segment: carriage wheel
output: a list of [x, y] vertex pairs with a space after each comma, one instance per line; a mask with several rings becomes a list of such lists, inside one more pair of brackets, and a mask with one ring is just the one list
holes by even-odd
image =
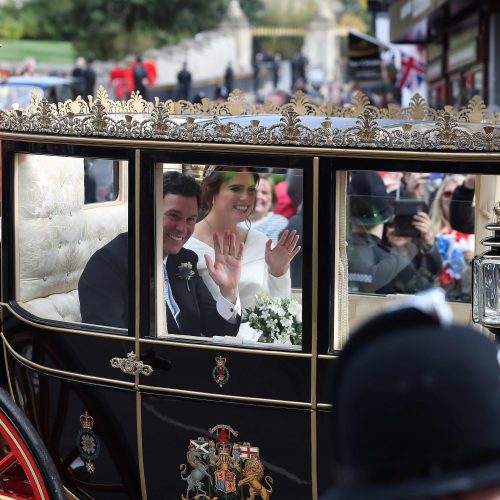
[[27, 500], [62, 500], [66, 497], [55, 466], [45, 446], [29, 420], [22, 411], [12, 400], [8, 392], [0, 387], [0, 500], [8, 499]]

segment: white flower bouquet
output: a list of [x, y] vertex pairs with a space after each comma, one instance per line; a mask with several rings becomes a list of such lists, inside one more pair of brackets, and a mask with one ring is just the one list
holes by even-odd
[[247, 321], [252, 328], [261, 334], [260, 339], [267, 343], [272, 343], [288, 345], [302, 345], [302, 306], [296, 300], [285, 298], [280, 298], [268, 296], [258, 296], [254, 307], [246, 308], [243, 312], [242, 322]]

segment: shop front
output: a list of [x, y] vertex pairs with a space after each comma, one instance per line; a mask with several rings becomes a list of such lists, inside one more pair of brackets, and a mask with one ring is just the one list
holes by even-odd
[[489, 75], [495, 76], [498, 64], [494, 56], [495, 46], [493, 42], [498, 30], [498, 15], [494, 14], [500, 7], [488, 1], [420, 0], [416, 1], [398, 1], [390, 6], [391, 43], [412, 43], [426, 46], [427, 54], [426, 80], [429, 86], [429, 104], [439, 108], [448, 103], [457, 109], [463, 107], [474, 95], [478, 95], [489, 103], [490, 88]]

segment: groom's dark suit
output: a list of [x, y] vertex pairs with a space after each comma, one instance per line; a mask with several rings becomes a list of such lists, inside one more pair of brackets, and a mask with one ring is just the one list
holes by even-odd
[[[128, 253], [128, 233], [123, 233], [95, 252], [87, 264], [81, 276], [78, 288], [82, 321], [86, 323], [124, 328], [128, 328], [128, 304], [129, 298], [128, 275], [129, 270]], [[197, 256], [193, 251], [182, 248], [178, 254], [167, 256], [167, 271], [173, 296], [180, 310], [176, 322], [168, 306], [166, 306], [168, 332], [174, 334], [214, 336], [215, 335], [234, 335], [238, 332], [240, 316], [234, 325], [221, 317], [216, 308], [216, 303], [197, 271]], [[180, 263], [191, 262], [195, 274], [189, 281], [189, 290], [185, 279], [178, 278]]]

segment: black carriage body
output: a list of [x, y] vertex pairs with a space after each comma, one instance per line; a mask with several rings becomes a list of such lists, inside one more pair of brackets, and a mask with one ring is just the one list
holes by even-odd
[[[210, 446], [220, 446], [217, 456], [236, 457], [234, 449], [248, 458], [257, 453], [265, 470], [254, 479], [273, 499], [318, 498], [332, 483], [331, 374], [338, 352], [339, 315], [348, 304], [339, 298], [338, 228], [340, 223], [339, 198], [346, 185], [339, 186], [339, 173], [360, 170], [497, 174], [498, 153], [487, 153], [354, 149], [294, 144], [238, 144], [63, 136], [2, 132], [2, 336], [8, 383], [12, 396], [32, 422], [50, 452], [67, 489], [74, 497], [99, 499], [128, 498], [156, 499], [193, 498], [196, 490], [201, 498], [235, 500], [248, 494], [253, 482], [237, 468], [196, 467], [196, 452], [208, 458]], [[234, 345], [200, 339], [158, 338], [159, 324], [157, 297], [158, 226], [155, 222], [158, 164], [275, 167], [298, 170], [303, 177], [302, 291], [303, 327], [301, 349], [265, 349], [255, 345]], [[127, 195], [129, 315], [128, 328], [123, 329], [43, 318], [19, 304], [18, 176], [20, 154], [67, 158], [93, 158], [124, 162], [128, 183]], [[130, 363], [143, 362], [153, 373], [121, 371], [131, 353]], [[222, 385], [215, 376], [221, 358], [228, 374]], [[370, 298], [357, 297], [357, 307]], [[242, 117], [239, 123], [245, 125], [249, 117]]]
[[[18, 154], [115, 159], [128, 161], [128, 178], [138, 180], [130, 183], [128, 201], [130, 263], [137, 263], [137, 274], [129, 273], [130, 313], [128, 331], [48, 321], [31, 314], [13, 300], [6, 300], [3, 316], [5, 355], [11, 387], [15, 399], [34, 424], [54, 458], [66, 487], [78, 498], [163, 498], [186, 493], [188, 473], [180, 474], [179, 466], [186, 461], [186, 452], [190, 441], [209, 436], [209, 429], [219, 424], [231, 426], [238, 434], [237, 442], [258, 446], [266, 465], [275, 497], [289, 498], [298, 493], [306, 499], [312, 492], [311, 443], [312, 421], [311, 392], [311, 331], [304, 330], [302, 353], [292, 354], [252, 349], [208, 346], [203, 342], [157, 341], [154, 307], [155, 295], [150, 285], [154, 281], [155, 231], [154, 170], [157, 163], [219, 163], [239, 165], [278, 165], [311, 170], [305, 176], [305, 189], [312, 191], [312, 160], [304, 156], [281, 158], [271, 155], [235, 154], [227, 152], [196, 152], [168, 150], [87, 146], [3, 141], [3, 164], [13, 168], [5, 168], [4, 249], [3, 272], [6, 296], [15, 297], [16, 246], [8, 249], [7, 239], [15, 240], [14, 162]], [[92, 461], [96, 470], [89, 475], [78, 446], [81, 429], [80, 417], [86, 413], [94, 419], [92, 431], [99, 442], [99, 453]], [[131, 376], [113, 368], [109, 361], [114, 357], [124, 358], [139, 348], [141, 359], [153, 367], [151, 376]], [[217, 356], [226, 356], [231, 382], [222, 388], [214, 383], [213, 372]], [[305, 237], [308, 259], [312, 245], [310, 234]], [[309, 315], [311, 310], [311, 299], [305, 298]], [[271, 383], [277, 377], [281, 378], [279, 384]], [[136, 320], [140, 334], [135, 336]]]

